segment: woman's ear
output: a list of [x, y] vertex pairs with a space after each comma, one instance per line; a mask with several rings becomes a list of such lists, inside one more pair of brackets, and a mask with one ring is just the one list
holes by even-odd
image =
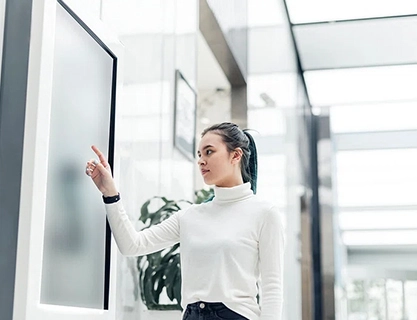
[[243, 153], [243, 150], [239, 147], [235, 149], [232, 154], [233, 154], [232, 159], [232, 163], [236, 163], [240, 161], [242, 157]]

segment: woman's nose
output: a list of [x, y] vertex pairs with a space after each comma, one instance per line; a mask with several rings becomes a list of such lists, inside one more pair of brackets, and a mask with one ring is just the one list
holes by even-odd
[[198, 165], [201, 166], [203, 164], [205, 164], [205, 161], [201, 156], [198, 161]]

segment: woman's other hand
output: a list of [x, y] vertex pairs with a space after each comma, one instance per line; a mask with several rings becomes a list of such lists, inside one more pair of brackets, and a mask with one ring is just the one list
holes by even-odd
[[110, 166], [102, 152], [94, 145], [90, 148], [95, 152], [99, 159], [100, 160], [92, 159], [87, 162], [86, 169], [86, 174], [91, 177], [93, 181], [102, 194], [106, 197], [114, 196], [118, 194], [112, 175]]

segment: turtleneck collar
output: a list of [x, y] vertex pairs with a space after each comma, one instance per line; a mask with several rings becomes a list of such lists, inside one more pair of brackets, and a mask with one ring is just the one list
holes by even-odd
[[247, 199], [253, 195], [253, 191], [251, 190], [251, 186], [250, 182], [249, 182], [233, 187], [220, 187], [214, 186], [214, 190], [215, 196], [213, 200], [214, 202], [221, 203], [228, 203], [235, 202]]

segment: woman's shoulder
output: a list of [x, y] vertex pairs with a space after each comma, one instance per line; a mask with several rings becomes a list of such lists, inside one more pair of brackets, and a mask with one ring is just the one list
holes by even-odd
[[269, 200], [254, 196], [252, 202], [253, 200], [253, 207], [256, 211], [261, 222], [262, 221], [265, 225], [265, 223], [269, 223], [273, 221], [279, 221], [283, 222], [285, 220], [284, 216], [284, 212], [281, 211], [277, 204]]
[[210, 206], [210, 205], [209, 201], [208, 203], [195, 204], [191, 204], [185, 209], [180, 210], [179, 214], [181, 218], [184, 215], [186, 215], [194, 213], [199, 211], [204, 210]]
[[263, 198], [256, 195], [254, 195], [250, 200], [253, 206], [255, 206], [260, 210], [266, 212], [274, 211], [278, 211], [278, 208], [276, 204], [275, 204], [271, 201]]

